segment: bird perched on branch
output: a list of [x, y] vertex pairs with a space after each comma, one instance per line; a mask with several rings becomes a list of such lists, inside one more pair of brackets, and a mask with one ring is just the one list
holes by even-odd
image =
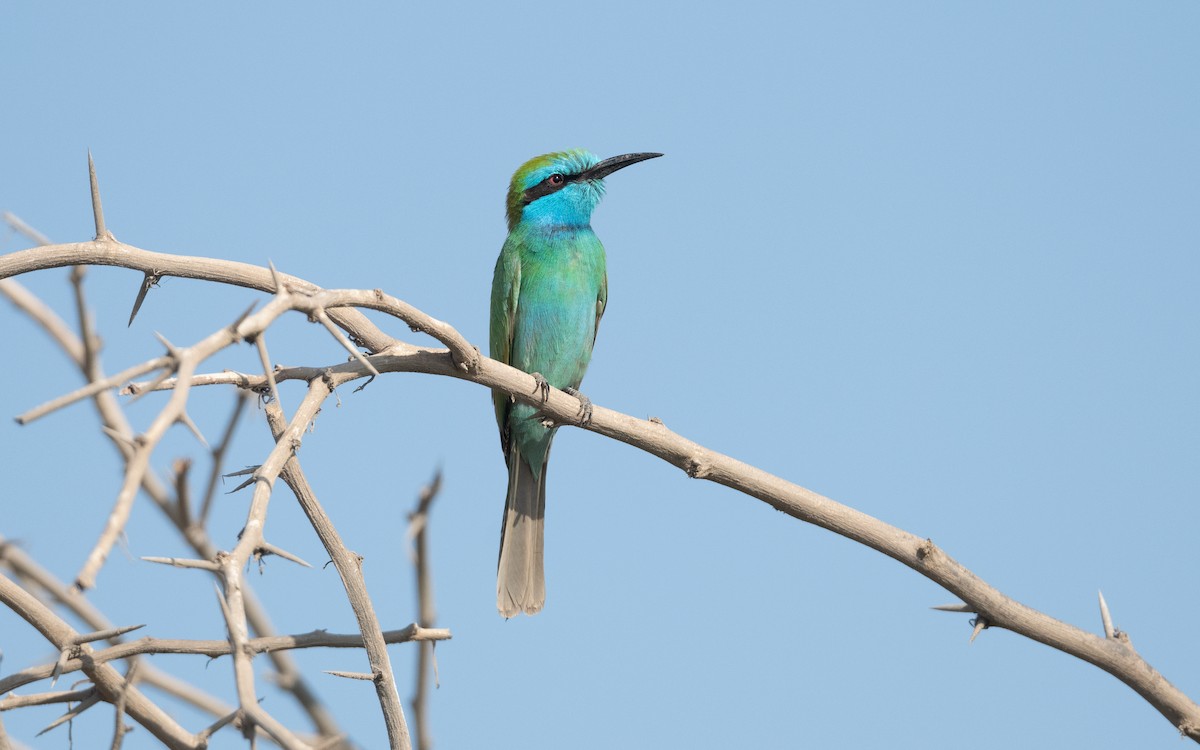
[[[491, 357], [534, 375], [544, 400], [551, 385], [579, 397], [582, 423], [591, 418], [591, 403], [577, 391], [590, 360], [597, 330], [607, 301], [606, 259], [604, 249], [590, 226], [591, 215], [604, 194], [604, 177], [620, 169], [663, 154], [631, 153], [602, 160], [585, 150], [571, 150], [538, 156], [523, 164], [513, 175], [507, 197], [508, 234], [495, 268], [490, 311]], [[535, 406], [515, 402], [506, 392], [494, 391], [493, 399], [509, 476], [497, 575], [497, 606], [503, 617], [540, 612], [545, 602], [543, 555], [546, 467], [555, 427], [545, 427]]]

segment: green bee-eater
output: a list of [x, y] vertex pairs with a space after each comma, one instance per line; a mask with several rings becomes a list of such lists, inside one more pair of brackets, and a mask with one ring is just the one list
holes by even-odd
[[[513, 175], [507, 197], [508, 234], [495, 268], [491, 298], [490, 339], [492, 357], [538, 377], [539, 384], [563, 389], [579, 396], [585, 419], [590, 415], [590, 403], [577, 392], [591, 357], [596, 334], [607, 301], [606, 252], [590, 226], [591, 215], [604, 193], [603, 178], [616, 170], [662, 154], [631, 153], [602, 160], [582, 149], [541, 155], [525, 163]], [[515, 402], [508, 394], [497, 391], [492, 394], [509, 476], [498, 566], [497, 605], [503, 617], [540, 612], [545, 600], [543, 553], [546, 466], [555, 428], [544, 427], [535, 407]]]

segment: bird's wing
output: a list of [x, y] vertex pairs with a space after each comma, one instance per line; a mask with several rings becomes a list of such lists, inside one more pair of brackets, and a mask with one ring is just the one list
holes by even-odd
[[596, 305], [595, 327], [593, 337], [593, 347], [594, 345], [601, 319], [605, 311], [607, 300], [607, 276], [605, 271], [602, 275]]
[[[521, 277], [519, 242], [510, 235], [503, 246], [495, 268], [491, 299], [490, 322], [490, 352], [492, 358], [507, 364], [511, 362], [512, 348]], [[512, 402], [507, 393], [500, 391], [493, 391], [493, 401], [497, 419], [501, 432], [502, 443], [506, 443], [506, 416]]]

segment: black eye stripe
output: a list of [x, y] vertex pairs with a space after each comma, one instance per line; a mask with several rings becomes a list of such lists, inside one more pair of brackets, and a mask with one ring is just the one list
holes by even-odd
[[540, 198], [560, 190], [568, 184], [573, 181], [574, 177], [570, 175], [566, 175], [556, 172], [537, 184], [525, 190], [523, 197], [523, 203], [526, 205]]

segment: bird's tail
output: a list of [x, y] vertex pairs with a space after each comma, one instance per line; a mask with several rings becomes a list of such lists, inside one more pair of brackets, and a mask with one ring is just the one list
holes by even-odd
[[545, 484], [547, 461], [543, 460], [540, 469], [536, 474], [517, 448], [512, 447], [508, 457], [509, 479], [506, 504], [502, 527], [497, 579], [497, 607], [502, 616], [509, 618], [521, 612], [532, 615], [542, 610], [545, 599], [545, 588], [543, 558], [543, 543], [545, 500]]

